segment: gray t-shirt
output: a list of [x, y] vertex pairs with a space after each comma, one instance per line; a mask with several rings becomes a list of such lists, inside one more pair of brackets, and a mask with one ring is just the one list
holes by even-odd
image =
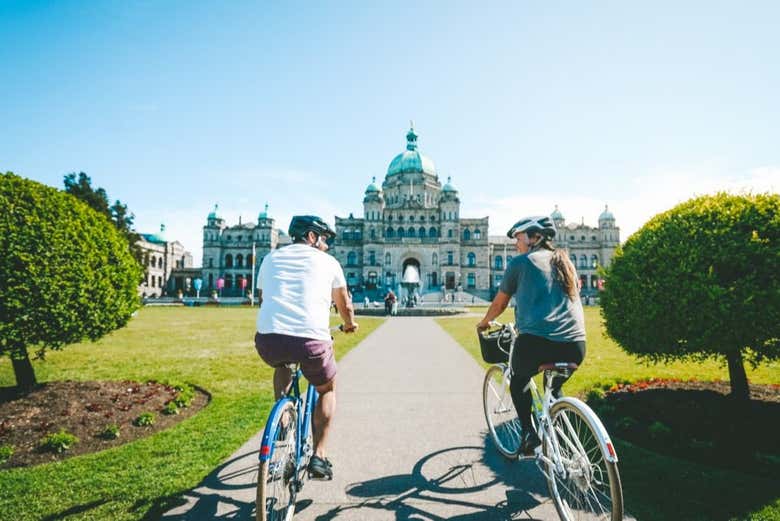
[[515, 316], [516, 326], [521, 333], [534, 335], [561, 342], [584, 341], [586, 338], [582, 305], [579, 298], [570, 299], [553, 275], [551, 265], [552, 251], [544, 249], [539, 249], [523, 255], [515, 256], [508, 265], [500, 286], [502, 292], [514, 296], [516, 301]]

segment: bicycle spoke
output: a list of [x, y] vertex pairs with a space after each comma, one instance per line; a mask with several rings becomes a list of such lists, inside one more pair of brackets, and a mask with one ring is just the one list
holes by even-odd
[[[546, 452], [553, 454], [553, 447], [557, 447], [560, 457], [548, 466], [548, 482], [561, 518], [567, 521], [622, 519], [622, 496], [616, 467], [605, 459], [605, 455], [596, 433], [583, 412], [578, 409], [579, 405], [568, 403], [559, 403], [552, 414], [552, 440]], [[562, 472], [556, 467], [556, 463], [562, 467]]]

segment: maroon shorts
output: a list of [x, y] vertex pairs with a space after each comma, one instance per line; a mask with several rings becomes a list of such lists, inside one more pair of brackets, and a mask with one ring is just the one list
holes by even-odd
[[255, 346], [259, 355], [268, 365], [277, 368], [289, 363], [299, 363], [303, 374], [309, 382], [316, 386], [324, 385], [335, 377], [337, 369], [331, 341], [306, 338], [273, 333], [261, 334], [256, 332], [255, 339]]

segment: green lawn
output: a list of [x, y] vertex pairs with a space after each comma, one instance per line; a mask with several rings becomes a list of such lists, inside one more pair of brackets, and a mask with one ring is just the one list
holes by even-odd
[[[757, 521], [780, 520], [780, 479], [766, 479], [697, 464], [660, 455], [616, 439], [621, 460], [620, 467], [627, 510], [641, 521], [689, 520], [714, 521], [735, 519]], [[631, 381], [653, 377], [708, 380], [729, 380], [726, 366], [713, 361], [702, 363], [677, 363], [654, 365], [643, 364], [624, 352], [611, 340], [606, 337], [598, 307], [586, 307], [587, 355], [582, 367], [565, 386], [566, 393], [581, 395], [594, 386], [619, 381]], [[436, 320], [481, 364], [487, 367], [481, 358], [475, 327], [480, 318], [473, 317], [440, 318]], [[751, 383], [780, 383], [780, 364], [774, 363], [761, 366], [754, 370], [746, 367]], [[498, 319], [504, 323], [512, 320], [512, 310], [508, 310]], [[472, 311], [484, 313], [485, 309]], [[746, 436], [751, 426], [746, 426]]]
[[[155, 519], [182, 492], [195, 486], [222, 461], [260, 429], [273, 399], [270, 369], [260, 360], [253, 347], [256, 310], [248, 308], [142, 308], [129, 325], [98, 342], [69, 346], [63, 351], [49, 353], [45, 362], [34, 362], [39, 382], [58, 380], [180, 380], [203, 387], [212, 394], [212, 401], [202, 412], [171, 429], [117, 448], [35, 467], [0, 471], [0, 520], [57, 519], [74, 514], [70, 519]], [[383, 319], [360, 317], [361, 330], [355, 335], [336, 334], [336, 354], [341, 357], [381, 323]], [[0, 386], [15, 385], [10, 360], [3, 357], [0, 361]]]

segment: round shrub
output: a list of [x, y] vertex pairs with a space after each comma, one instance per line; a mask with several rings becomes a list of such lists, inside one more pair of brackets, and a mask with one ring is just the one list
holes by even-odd
[[607, 332], [627, 352], [651, 361], [667, 361], [679, 358], [701, 360], [712, 357], [724, 359], [728, 362], [733, 396], [747, 400], [749, 396], [744, 361], [755, 364], [780, 358], [780, 194], [738, 195], [719, 193], [692, 199], [654, 217], [619, 248], [610, 267], [605, 270], [605, 288], [600, 299]]
[[4, 275], [0, 288], [0, 354], [11, 355], [18, 387], [23, 390], [30, 390], [36, 383], [28, 351], [34, 348], [41, 357], [47, 349], [54, 349], [86, 339], [95, 340], [109, 332], [125, 325], [140, 303], [137, 293], [137, 285], [142, 272], [141, 266], [133, 257], [128, 242], [108, 219], [74, 197], [57, 189], [8, 173], [0, 174], [0, 271]]

